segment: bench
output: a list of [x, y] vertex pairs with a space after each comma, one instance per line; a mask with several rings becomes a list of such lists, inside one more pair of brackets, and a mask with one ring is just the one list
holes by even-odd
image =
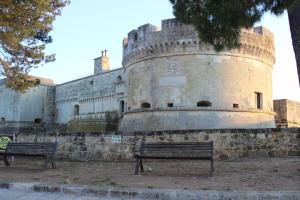
[[135, 175], [137, 175], [140, 167], [142, 173], [144, 170], [142, 160], [145, 159], [180, 159], [203, 160], [211, 160], [210, 175], [211, 177], [214, 170], [213, 149], [213, 141], [210, 142], [185, 142], [163, 143], [150, 143], [142, 142], [136, 143], [135, 148], [134, 157], [136, 160]]
[[8, 143], [4, 152], [0, 152], [0, 153], [4, 158], [4, 162], [6, 166], [9, 166], [10, 164], [8, 161], [7, 157], [10, 156], [23, 156], [28, 157], [26, 156], [35, 157], [45, 157], [45, 161], [43, 167], [45, 169], [50, 161], [54, 169], [56, 167], [55, 162], [55, 155], [57, 147], [57, 142], [46, 142], [44, 143]]

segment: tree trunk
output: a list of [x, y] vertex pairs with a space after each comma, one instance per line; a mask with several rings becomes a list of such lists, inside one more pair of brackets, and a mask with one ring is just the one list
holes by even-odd
[[298, 77], [299, 83], [300, 85], [300, 0], [296, 0], [292, 6], [288, 9], [288, 15], [289, 19], [291, 36], [296, 60], [297, 69], [298, 73]]

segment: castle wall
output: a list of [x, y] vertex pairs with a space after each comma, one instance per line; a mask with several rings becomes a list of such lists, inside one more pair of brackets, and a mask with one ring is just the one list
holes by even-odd
[[[199, 41], [197, 34], [192, 26], [183, 25], [172, 19], [162, 21], [162, 29], [155, 28], [148, 24], [130, 32], [123, 45], [123, 65], [125, 69], [127, 106], [120, 130], [139, 131], [164, 130], [215, 128], [242, 128], [275, 127], [272, 96], [272, 66], [275, 60], [273, 38], [272, 33], [262, 27], [257, 27], [252, 30], [243, 30], [241, 36], [242, 47], [231, 51], [215, 52], [212, 47]], [[197, 105], [201, 101], [210, 104], [205, 107]], [[142, 108], [143, 103], [147, 103], [147, 107]]]
[[53, 113], [51, 108], [51, 104], [53, 93], [50, 91], [53, 91], [53, 86], [40, 85], [36, 87], [30, 89], [25, 93], [21, 93], [6, 87], [4, 78], [0, 86], [0, 117], [4, 119], [5, 117], [5, 122], [31, 122], [33, 123], [35, 119], [40, 119], [46, 123], [52, 123], [52, 117]]
[[280, 128], [294, 127], [300, 127], [300, 103], [298, 102], [293, 101], [285, 99], [282, 99], [278, 100], [274, 100], [274, 110], [276, 113], [275, 122], [276, 120], [276, 126]]
[[[119, 112], [119, 101], [124, 98], [124, 87], [122, 79], [123, 75], [123, 69], [117, 69], [105, 73], [76, 80], [56, 86], [56, 95], [55, 99], [56, 107], [56, 116], [55, 123], [66, 123], [74, 119], [83, 119], [87, 118], [92, 117], [96, 118], [98, 116], [92, 114], [102, 113], [115, 111]], [[74, 109], [77, 104], [79, 107], [79, 111], [77, 115]], [[118, 77], [121, 77], [120, 81]]]

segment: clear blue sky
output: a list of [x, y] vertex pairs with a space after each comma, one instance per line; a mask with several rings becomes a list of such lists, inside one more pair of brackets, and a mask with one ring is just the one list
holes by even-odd
[[[121, 63], [122, 59], [122, 39], [126, 37], [128, 32], [143, 24], [150, 23], [159, 26], [162, 19], [173, 18], [172, 9], [168, 0], [128, 0], [124, 1], [116, 0], [72, 0], [70, 5], [63, 9], [61, 17], [59, 15], [54, 23], [54, 29], [51, 33], [54, 40], [53, 43], [47, 46], [47, 53], [56, 53], [56, 62], [47, 64], [31, 71], [31, 74], [52, 79], [57, 83], [60, 83], [89, 75], [93, 73], [93, 59], [100, 56], [102, 50], [107, 49], [110, 59], [111, 68], [117, 68], [122, 67]], [[280, 17], [266, 15], [260, 24], [266, 26], [275, 34], [276, 56], [276, 62], [273, 72], [273, 95], [274, 99], [285, 98], [300, 101], [300, 91], [296, 73], [296, 67], [295, 60], [291, 43], [287, 14]]]

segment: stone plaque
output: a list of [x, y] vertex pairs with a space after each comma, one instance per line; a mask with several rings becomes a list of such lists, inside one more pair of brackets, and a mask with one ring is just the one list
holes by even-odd
[[186, 83], [186, 77], [181, 75], [177, 76], [164, 76], [160, 77], [159, 81], [159, 85], [162, 86], [176, 86], [185, 85]]

